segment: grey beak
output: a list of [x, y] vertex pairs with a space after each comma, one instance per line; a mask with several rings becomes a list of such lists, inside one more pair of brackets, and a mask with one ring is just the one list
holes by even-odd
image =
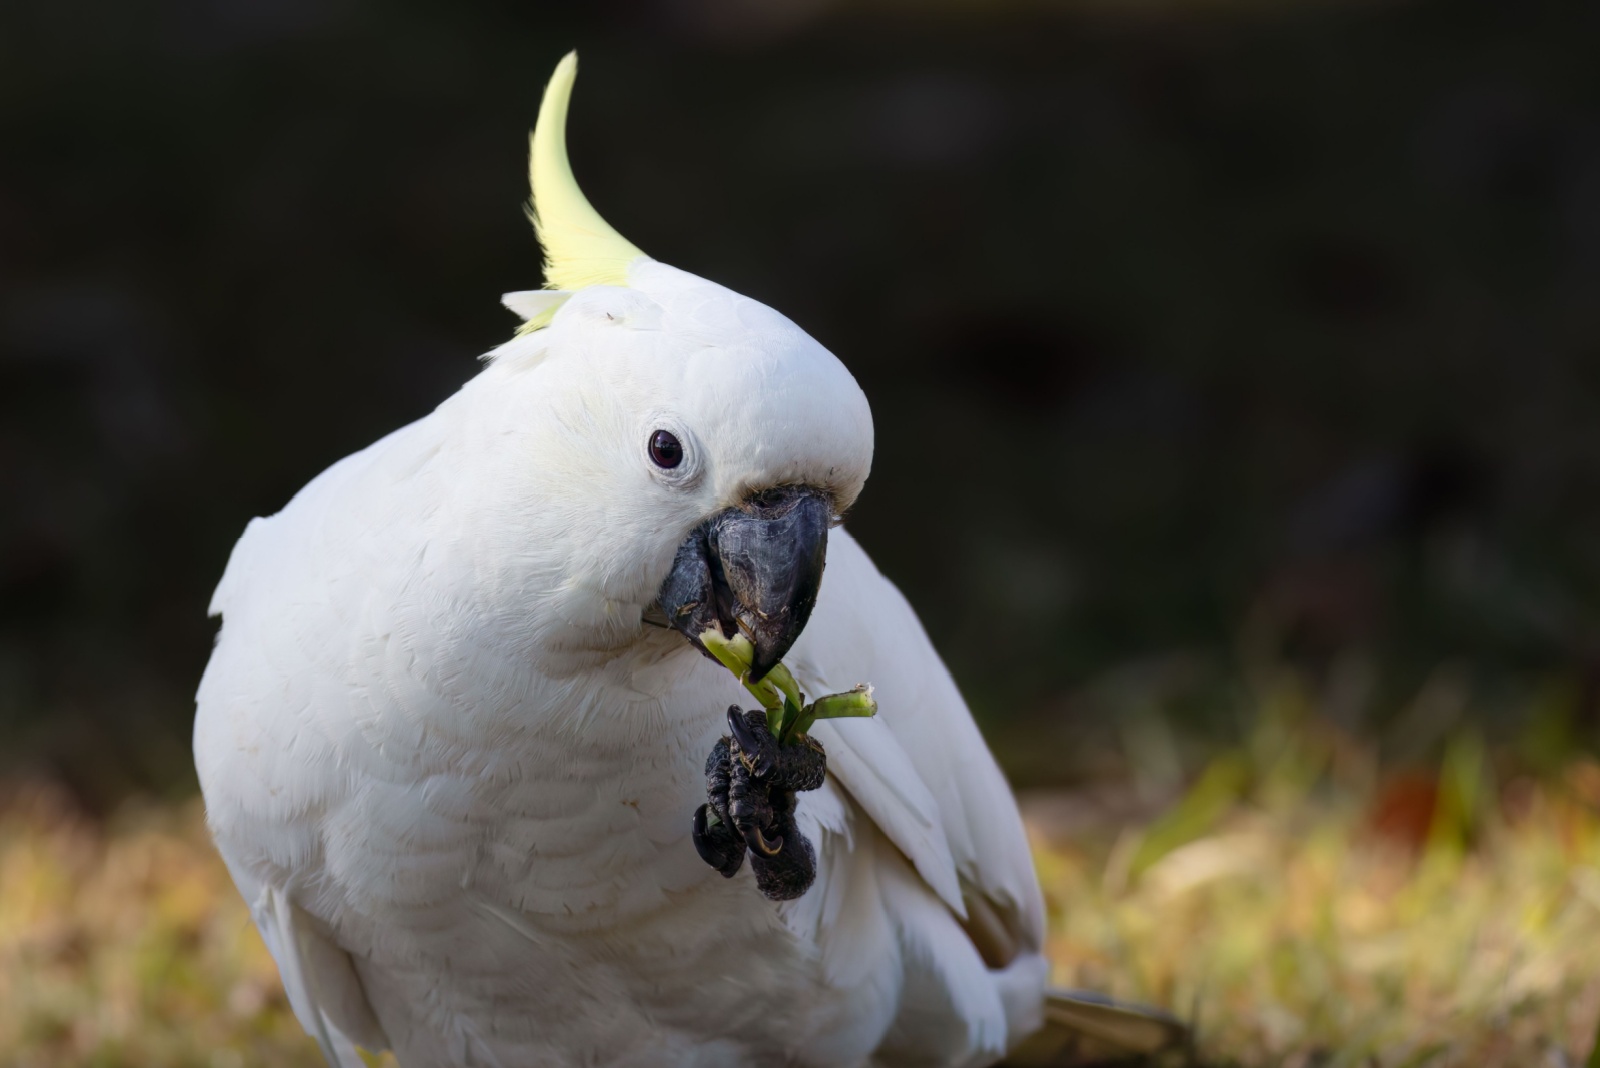
[[705, 652], [697, 636], [716, 624], [728, 638], [743, 632], [755, 648], [751, 679], [759, 680], [788, 652], [802, 631], [814, 607], [824, 570], [827, 535], [833, 512], [828, 497], [808, 487], [792, 486], [763, 491], [705, 521], [680, 545], [671, 570], [661, 588], [657, 602], [667, 622]]

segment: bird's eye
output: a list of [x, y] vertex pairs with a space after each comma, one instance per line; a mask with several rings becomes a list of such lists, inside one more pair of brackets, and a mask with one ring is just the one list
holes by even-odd
[[649, 444], [649, 454], [652, 461], [659, 467], [666, 469], [677, 468], [683, 459], [683, 449], [678, 439], [670, 432], [663, 430], [657, 430], [652, 434]]

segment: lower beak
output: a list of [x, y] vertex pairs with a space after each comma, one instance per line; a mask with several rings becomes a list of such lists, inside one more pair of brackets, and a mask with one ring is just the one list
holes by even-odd
[[801, 633], [815, 604], [825, 563], [827, 532], [833, 515], [830, 500], [822, 494], [807, 487], [791, 486], [757, 493], [738, 506], [716, 514], [697, 527], [681, 545], [657, 601], [667, 623], [705, 652], [698, 635], [716, 625], [727, 638], [743, 632], [755, 648], [750, 681], [758, 681], [787, 653]]

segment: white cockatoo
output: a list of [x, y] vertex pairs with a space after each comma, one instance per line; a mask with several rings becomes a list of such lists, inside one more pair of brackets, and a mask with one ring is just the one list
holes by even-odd
[[[837, 522], [866, 483], [875, 443], [868, 401], [840, 361], [782, 315], [747, 297], [649, 258], [604, 222], [575, 186], [563, 135], [577, 59], [567, 55], [548, 86], [531, 144], [532, 205], [549, 287], [504, 298], [527, 322], [462, 389], [427, 416], [328, 468], [274, 517], [252, 520], [233, 552], [210, 609], [224, 624], [199, 690], [194, 745], [210, 830], [279, 967], [295, 1013], [336, 1065], [360, 1065], [356, 1047], [393, 1050], [402, 1066], [980, 1065], [995, 1062], [1052, 1021], [1140, 1047], [1169, 1040], [1171, 1022], [1085, 999], [1046, 997], [1045, 914], [1020, 816], [1008, 787], [913, 610]], [[760, 673], [782, 658], [809, 695], [873, 683], [881, 715], [814, 725], [828, 774], [820, 788], [788, 800], [785, 887], [758, 885], [765, 849], [743, 868], [744, 841], [707, 832], [707, 753], [727, 754], [728, 706], [743, 694], [733, 677], [694, 647], [691, 620], [746, 632]]]

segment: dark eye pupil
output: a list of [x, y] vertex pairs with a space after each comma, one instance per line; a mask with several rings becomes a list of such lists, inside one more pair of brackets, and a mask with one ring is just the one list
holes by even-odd
[[660, 467], [669, 469], [677, 467], [681, 463], [683, 456], [682, 446], [674, 435], [664, 430], [656, 430], [652, 436], [649, 445], [649, 450], [652, 461]]

